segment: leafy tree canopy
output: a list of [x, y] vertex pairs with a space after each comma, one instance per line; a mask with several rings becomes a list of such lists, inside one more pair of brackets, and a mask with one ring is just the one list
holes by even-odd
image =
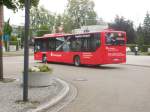
[[74, 28], [80, 28], [80, 26], [87, 25], [92, 25], [96, 24], [96, 19], [97, 15], [95, 11], [94, 10], [94, 6], [95, 6], [93, 1], [89, 0], [68, 0], [68, 3], [67, 10], [66, 10], [68, 15], [72, 20]]
[[[0, 5], [4, 5], [5, 6], [9, 9], [16, 10], [19, 8], [23, 8], [24, 6], [24, 4], [25, 0], [0, 0]], [[39, 0], [31, 0], [31, 6], [37, 6], [39, 2]]]
[[32, 9], [31, 7], [30, 18], [30, 25], [32, 29], [33, 32], [38, 32], [34, 35], [40, 36], [45, 33], [51, 33], [53, 29], [53, 27], [55, 23], [56, 19], [55, 18], [55, 14], [52, 13], [47, 10], [43, 7], [38, 7], [40, 8], [34, 7]]
[[125, 20], [125, 18], [123, 17], [116, 16], [115, 20], [114, 21], [114, 22], [109, 24], [109, 28], [111, 28], [117, 30], [125, 31], [127, 34], [127, 42], [128, 44], [135, 43], [136, 39], [136, 36], [135, 31], [133, 27], [133, 22], [129, 20]]
[[9, 23], [10, 19], [6, 22], [5, 22], [3, 31], [5, 35], [6, 34], [11, 35], [12, 29], [12, 28]]
[[150, 45], [150, 14], [147, 12], [146, 16], [145, 16], [143, 24], [143, 28], [141, 29], [143, 29], [144, 43], [145, 44]]

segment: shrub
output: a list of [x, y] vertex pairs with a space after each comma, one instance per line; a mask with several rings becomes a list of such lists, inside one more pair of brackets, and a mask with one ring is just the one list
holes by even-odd
[[150, 45], [142, 45], [141, 47], [140, 45], [140, 50], [143, 52], [147, 52], [148, 50], [149, 47], [150, 49]]
[[52, 72], [52, 68], [51, 68], [44, 64], [45, 65], [34, 66], [30, 68], [29, 67], [29, 72]]
[[9, 44], [12, 45], [17, 45], [19, 43], [16, 41], [10, 41]]
[[149, 55], [150, 57], [150, 53], [149, 51], [147, 55]]
[[127, 44], [127, 48], [128, 46], [130, 48], [133, 53], [134, 51], [134, 47], [135, 49], [136, 44]]
[[15, 36], [11, 36], [10, 39], [10, 41], [17, 41], [17, 37]]
[[[149, 47], [150, 49], [150, 45], [138, 45], [139, 49], [139, 51], [143, 52], [147, 52], [148, 50]], [[133, 53], [134, 51], [134, 47], [135, 49], [136, 44], [126, 44], [128, 45], [126, 46], [130, 48]]]

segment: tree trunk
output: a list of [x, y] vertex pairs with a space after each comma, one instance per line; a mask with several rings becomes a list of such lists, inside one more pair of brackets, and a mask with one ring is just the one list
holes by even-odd
[[2, 36], [3, 22], [3, 5], [0, 5], [0, 80], [3, 80], [3, 53], [2, 40]]

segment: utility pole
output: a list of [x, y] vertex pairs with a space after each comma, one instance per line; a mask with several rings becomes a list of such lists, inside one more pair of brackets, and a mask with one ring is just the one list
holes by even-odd
[[3, 44], [2, 46], [3, 42], [2, 44], [2, 38], [3, 32], [2, 34], [3, 22], [3, 5], [0, 5], [0, 16], [1, 14], [0, 19], [0, 80], [3, 80]]
[[24, 47], [24, 69], [23, 84], [23, 100], [24, 102], [28, 101], [28, 72], [29, 66], [28, 68], [29, 64], [29, 47], [28, 43], [29, 29], [29, 25], [30, 21], [29, 17], [30, 11], [30, 0], [25, 0], [25, 32]]

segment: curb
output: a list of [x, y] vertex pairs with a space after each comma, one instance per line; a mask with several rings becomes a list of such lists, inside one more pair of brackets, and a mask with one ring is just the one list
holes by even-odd
[[131, 64], [123, 64], [126, 65], [134, 66], [145, 67], [150, 68], [150, 65], [143, 65]]
[[57, 103], [65, 97], [66, 97], [67, 93], [68, 94], [70, 89], [68, 83], [67, 83], [64, 81], [60, 79], [56, 78], [53, 80], [55, 80], [61, 83], [64, 87], [59, 93], [58, 95], [53, 98], [48, 102], [46, 102], [46, 103], [41, 105], [38, 107], [36, 109], [27, 111], [28, 112], [39, 112], [45, 110], [49, 108]]
[[[24, 56], [24, 54], [7, 54], [9, 55], [3, 54], [3, 57], [13, 57], [20, 56]], [[34, 56], [34, 54], [29, 54], [29, 56]]]

